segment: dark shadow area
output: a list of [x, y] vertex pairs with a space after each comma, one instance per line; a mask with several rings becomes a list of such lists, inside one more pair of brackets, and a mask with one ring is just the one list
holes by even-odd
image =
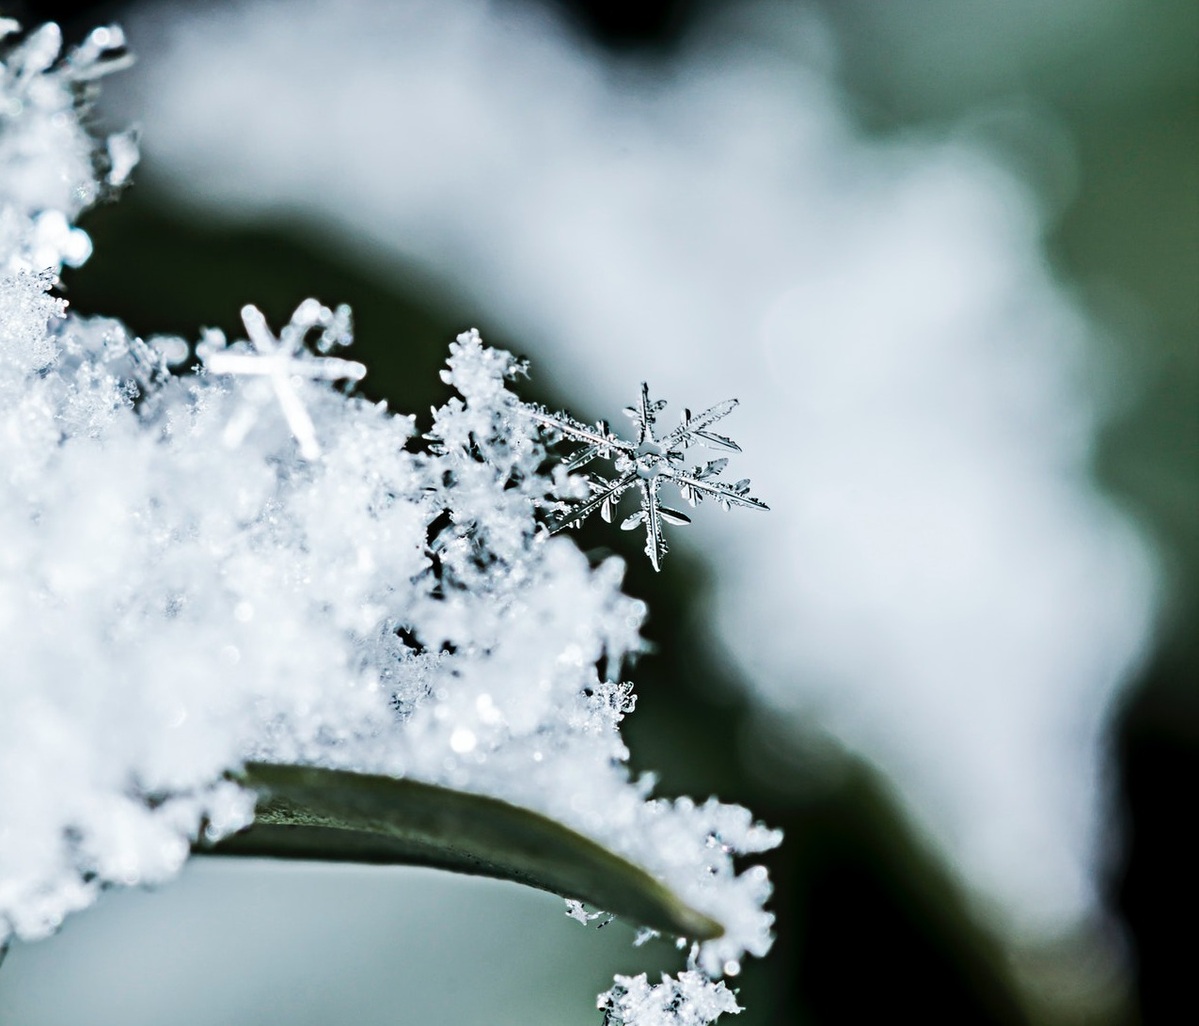
[[1193, 944], [1187, 939], [1188, 925], [1199, 912], [1199, 887], [1196, 883], [1199, 847], [1196, 832], [1185, 824], [1192, 818], [1193, 796], [1199, 777], [1199, 643], [1192, 622], [1164, 647], [1121, 713], [1117, 743], [1117, 764], [1127, 821], [1125, 851], [1112, 883], [1114, 901], [1134, 940], [1142, 1015], [1145, 1024], [1194, 1021], [1199, 1014], [1199, 1002], [1193, 986]]
[[561, 10], [570, 21], [597, 41], [615, 50], [652, 51], [668, 51], [679, 41], [696, 7], [694, 0], [648, 0], [633, 4], [617, 4], [602, 0], [550, 0], [550, 5]]

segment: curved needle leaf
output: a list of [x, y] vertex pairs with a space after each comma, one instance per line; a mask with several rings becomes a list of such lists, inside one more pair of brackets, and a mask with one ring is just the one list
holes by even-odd
[[249, 763], [238, 780], [259, 793], [255, 821], [248, 828], [213, 845], [199, 844], [198, 853], [426, 866], [513, 881], [584, 902], [668, 934], [703, 940], [721, 936], [723, 926], [690, 906], [642, 868], [550, 818], [497, 799], [404, 779], [314, 767]]

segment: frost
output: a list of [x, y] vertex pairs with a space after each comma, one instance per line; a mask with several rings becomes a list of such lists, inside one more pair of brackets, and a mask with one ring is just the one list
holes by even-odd
[[530, 414], [552, 434], [585, 446], [563, 464], [567, 471], [581, 468], [596, 459], [612, 459], [617, 475], [612, 480], [597, 476], [589, 481], [590, 498], [564, 512], [552, 529], [556, 531], [577, 526], [598, 509], [604, 520], [611, 523], [622, 495], [635, 487], [640, 493], [640, 509], [621, 522], [622, 529], [633, 530], [643, 525], [646, 533], [645, 551], [656, 571], [668, 549], [664, 536], [664, 524], [683, 525], [691, 522], [686, 514], [661, 504], [659, 494], [663, 482], [674, 484], [684, 499], [694, 508], [705, 497], [713, 498], [726, 509], [736, 506], [766, 510], [766, 505], [750, 495], [748, 478], [730, 485], [717, 479], [729, 462], [725, 457], [683, 470], [686, 450], [694, 445], [740, 453], [740, 447], [728, 437], [707, 430], [739, 404], [736, 399], [725, 400], [695, 416], [685, 408], [679, 425], [660, 438], [655, 435], [656, 416], [667, 406], [663, 400], [650, 400], [647, 383], [642, 383], [638, 404], [623, 411], [635, 422], [636, 442], [620, 439], [603, 420], [592, 428], [563, 413], [552, 414], [535, 407]]
[[612, 990], [600, 996], [598, 1007], [605, 1012], [604, 1026], [705, 1026], [726, 1012], [737, 1014], [741, 1011], [733, 995], [722, 982], [714, 982], [701, 973], [689, 969], [672, 978], [663, 973], [661, 984], [650, 984], [645, 973], [633, 977], [617, 975]]
[[[0, 221], [4, 226], [0, 291], [0, 649], [0, 941], [45, 937], [107, 887], [156, 884], [174, 876], [197, 840], [216, 841], [251, 822], [255, 798], [228, 779], [247, 760], [300, 763], [406, 777], [497, 797], [551, 816], [645, 868], [694, 908], [721, 921], [726, 933], [696, 949], [695, 964], [673, 987], [705, 1009], [723, 992], [701, 981], [770, 946], [769, 884], [760, 866], [737, 872], [733, 856], [763, 851], [780, 840], [739, 807], [653, 797], [650, 779], [631, 779], [618, 726], [635, 702], [621, 669], [640, 648], [644, 604], [622, 593], [620, 561], [593, 566], [569, 539], [546, 533], [540, 517], [572, 487], [561, 472], [549, 472], [540, 422], [510, 387], [524, 365], [467, 331], [452, 343], [444, 379], [457, 392], [419, 436], [412, 420], [333, 386], [362, 379], [364, 366], [331, 354], [351, 343], [350, 310], [307, 299], [275, 337], [257, 307], [244, 307], [245, 341], [205, 331], [196, 347], [202, 368], [183, 372], [191, 348], [179, 337], [142, 339], [112, 317], [79, 315], [54, 295], [58, 268], [75, 253], [74, 216], [131, 168], [131, 136], [91, 141], [79, 126], [81, 90], [117, 59], [123, 39], [115, 29], [98, 30], [64, 59], [53, 27], [37, 30], [8, 52], [0, 79]], [[724, 403], [668, 435], [660, 477], [686, 484], [674, 451], [705, 438]], [[38, 181], [65, 168], [77, 176], [68, 191], [35, 196], [25, 179], [32, 159]], [[641, 443], [653, 437], [650, 414], [641, 423]]]

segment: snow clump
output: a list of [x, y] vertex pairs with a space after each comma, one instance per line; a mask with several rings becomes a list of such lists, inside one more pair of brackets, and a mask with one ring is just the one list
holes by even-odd
[[[724, 924], [725, 934], [699, 947], [694, 966], [669, 985], [671, 1005], [694, 994], [713, 1015], [733, 1007], [731, 995], [709, 982], [746, 954], [770, 948], [769, 882], [760, 866], [736, 872], [732, 856], [769, 849], [781, 839], [737, 806], [650, 798], [651, 783], [630, 778], [618, 725], [632, 701], [620, 667], [639, 649], [643, 604], [623, 594], [619, 560], [592, 566], [569, 538], [549, 536], [543, 517], [585, 485], [561, 472], [549, 473], [541, 427], [509, 386], [522, 365], [468, 331], [452, 344], [444, 378], [459, 394], [435, 412], [430, 432], [351, 392], [363, 365], [328, 355], [352, 341], [349, 312], [308, 300], [276, 335], [256, 307], [245, 308], [246, 342], [206, 332], [187, 371], [191, 349], [178, 339], [140, 339], [117, 320], [73, 313], [55, 292], [61, 267], [86, 260], [91, 242], [73, 223], [82, 210], [126, 181], [137, 155], [128, 133], [98, 144], [81, 125], [96, 77], [125, 59], [120, 31], [100, 28], [66, 56], [52, 24], [9, 46], [0, 65], [0, 610], [0, 940], [44, 938], [107, 886], [159, 883], [177, 873], [198, 837], [216, 841], [251, 822], [255, 799], [229, 778], [247, 760], [299, 763], [402, 776], [501, 798], [553, 817], [646, 868], [695, 908]], [[612, 1022], [643, 1023], [708, 1021], [641, 1013], [645, 979], [619, 980], [610, 1002]]]

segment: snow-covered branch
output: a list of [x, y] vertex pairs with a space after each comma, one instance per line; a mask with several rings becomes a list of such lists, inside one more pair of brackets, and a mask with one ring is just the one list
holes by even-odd
[[[175, 875], [198, 839], [215, 844], [250, 823], [258, 795], [237, 774], [250, 761], [382, 774], [496, 798], [549, 817], [636, 865], [724, 929], [701, 945], [670, 1001], [702, 993], [712, 1014], [732, 1009], [731, 996], [707, 982], [770, 946], [769, 882], [760, 866], [737, 872], [733, 856], [764, 851], [781, 840], [737, 806], [653, 798], [649, 781], [631, 779], [618, 724], [633, 702], [620, 668], [640, 646], [641, 603], [622, 593], [619, 560], [593, 566], [570, 540], [545, 531], [540, 511], [561, 501], [562, 473], [548, 472], [542, 425], [509, 387], [519, 363], [468, 331], [451, 344], [445, 379], [459, 394], [436, 411], [430, 433], [417, 436], [412, 420], [352, 393], [367, 368], [329, 353], [351, 343], [348, 311], [307, 300], [276, 338], [255, 306], [244, 309], [245, 342], [206, 334], [196, 349], [202, 369], [186, 371], [190, 350], [177, 339], [142, 339], [114, 319], [71, 313], [54, 291], [62, 264], [82, 262], [91, 244], [73, 221], [90, 202], [129, 177], [131, 136], [95, 143], [79, 123], [95, 78], [123, 56], [120, 32], [102, 28], [64, 57], [56, 28], [47, 25], [7, 50], [0, 79], [0, 460], [0, 591], [0, 941], [44, 937], [108, 886], [157, 883]], [[644, 391], [637, 453], [613, 439], [618, 457], [701, 494], [756, 506], [738, 486], [716, 485], [714, 466], [678, 473], [676, 456], [727, 410], [725, 403], [665, 436], [661, 457], [646, 456], [653, 428]], [[636, 981], [619, 982], [609, 1012], [627, 1023], [665, 1021], [633, 1010]]]

